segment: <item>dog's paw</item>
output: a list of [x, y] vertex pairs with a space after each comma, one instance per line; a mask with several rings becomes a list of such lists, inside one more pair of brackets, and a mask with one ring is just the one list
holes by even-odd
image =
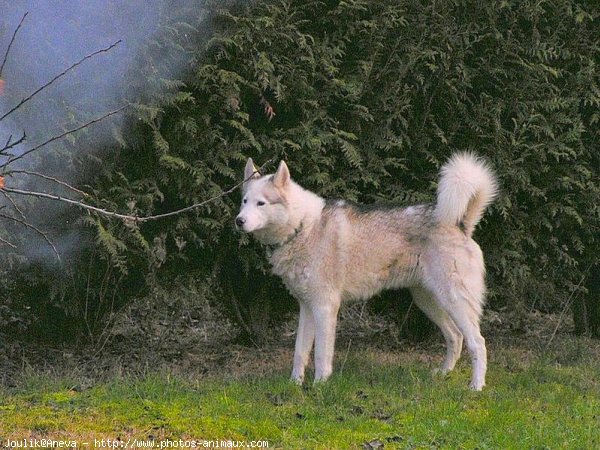
[[328, 376], [315, 376], [315, 378], [313, 384], [313, 385], [318, 386], [316, 385], [321, 385], [325, 384], [330, 377], [330, 375], [326, 375]]
[[485, 385], [485, 383], [481, 381], [471, 381], [469, 388], [473, 391], [479, 392], [482, 391], [482, 390]]
[[299, 386], [301, 386], [303, 385], [304, 377], [300, 376], [295, 376], [293, 374], [289, 381]]

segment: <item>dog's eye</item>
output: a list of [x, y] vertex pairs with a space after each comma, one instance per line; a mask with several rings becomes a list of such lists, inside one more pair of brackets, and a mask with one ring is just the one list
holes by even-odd
[[247, 203], [247, 199], [243, 199], [243, 204], [246, 204]]
[[257, 204], [257, 206], [264, 206], [265, 204], [265, 202], [263, 201], [258, 201]]

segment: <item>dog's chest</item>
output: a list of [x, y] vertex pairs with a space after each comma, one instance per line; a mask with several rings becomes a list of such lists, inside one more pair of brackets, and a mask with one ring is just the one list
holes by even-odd
[[310, 259], [300, 251], [294, 251], [294, 249], [282, 249], [274, 252], [269, 258], [272, 268], [272, 273], [280, 277], [292, 295], [299, 299], [305, 299], [310, 295], [311, 291], [315, 284], [314, 269], [310, 263]]

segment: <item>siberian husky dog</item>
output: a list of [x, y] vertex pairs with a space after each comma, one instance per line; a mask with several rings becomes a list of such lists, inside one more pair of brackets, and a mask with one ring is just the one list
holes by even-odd
[[440, 372], [446, 373], [452, 370], [460, 356], [464, 339], [472, 361], [471, 389], [479, 391], [485, 384], [487, 360], [485, 341], [479, 331], [485, 292], [483, 252], [471, 237], [486, 208], [496, 196], [497, 183], [493, 173], [485, 163], [470, 153], [461, 153], [453, 156], [441, 169], [435, 204], [405, 207], [395, 206], [360, 205], [342, 200], [327, 200], [303, 188], [292, 180], [286, 163], [281, 161], [275, 174], [261, 176], [250, 158], [245, 166], [242, 206], [235, 222], [238, 228], [249, 233], [269, 248], [268, 254], [273, 273], [281, 277], [289, 290], [300, 303], [300, 311], [292, 375], [293, 380], [301, 384], [314, 343], [315, 382], [326, 380], [332, 373], [337, 314], [342, 300], [366, 299], [385, 289], [408, 287], [415, 303], [442, 331], [448, 349]]

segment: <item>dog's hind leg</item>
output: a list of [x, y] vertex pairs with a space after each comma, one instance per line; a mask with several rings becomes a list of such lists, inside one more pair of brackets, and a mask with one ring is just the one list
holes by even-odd
[[338, 294], [330, 294], [326, 297], [314, 301], [310, 304], [313, 314], [316, 328], [315, 339], [315, 382], [325, 381], [331, 374], [333, 370], [333, 360], [334, 352], [337, 317], [341, 300]]
[[471, 357], [473, 371], [470, 386], [471, 390], [480, 391], [485, 385], [485, 379], [487, 368], [487, 352], [484, 337], [481, 335], [478, 320], [474, 320], [466, 315], [462, 315], [459, 311], [454, 311], [450, 314], [465, 338], [466, 345]]
[[452, 319], [462, 334], [471, 357], [472, 367], [472, 377], [470, 385], [471, 390], [480, 391], [485, 384], [485, 378], [487, 367], [487, 352], [484, 338], [480, 332], [480, 326], [481, 304], [477, 298], [473, 296], [474, 292], [469, 292], [463, 284], [459, 285], [452, 285], [447, 292], [436, 294], [437, 298], [441, 305]]
[[446, 356], [441, 369], [442, 374], [450, 372], [454, 367], [461, 354], [463, 341], [463, 336], [454, 322], [445, 310], [441, 308], [432, 294], [423, 288], [419, 287], [411, 288], [412, 299], [418, 307], [427, 315], [427, 317], [439, 327], [444, 337], [446, 344]]
[[313, 315], [308, 305], [301, 301], [300, 304], [300, 308], [299, 323], [297, 331], [293, 369], [291, 378], [300, 385], [304, 379], [305, 368], [308, 363], [315, 336], [315, 327]]

